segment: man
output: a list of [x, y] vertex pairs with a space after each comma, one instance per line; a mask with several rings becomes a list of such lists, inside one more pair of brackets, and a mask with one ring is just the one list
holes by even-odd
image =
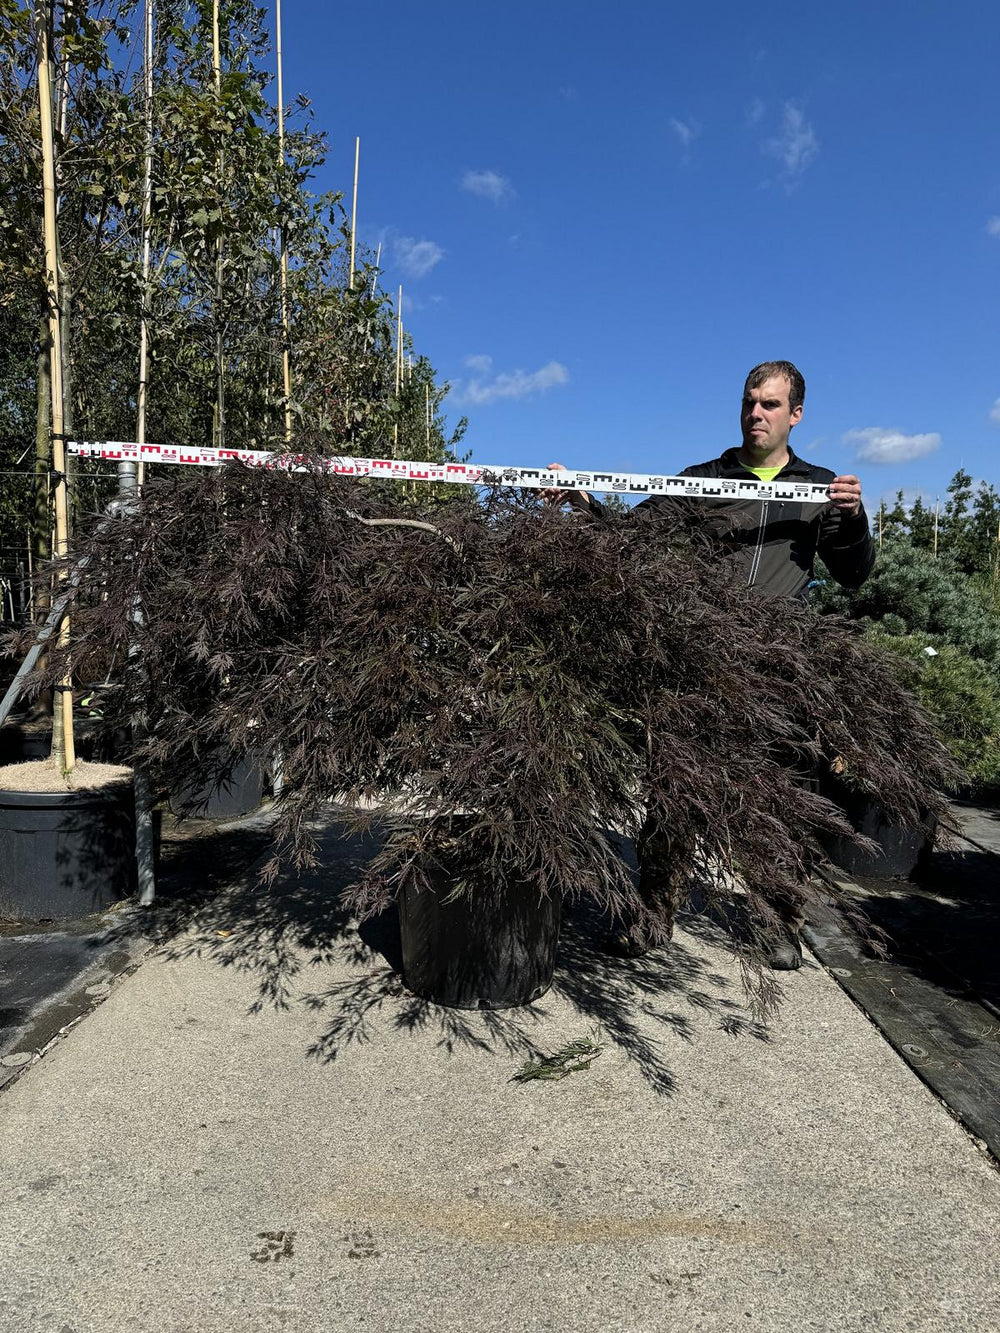
[[[828, 486], [828, 503], [747, 499], [692, 502], [704, 524], [717, 541], [721, 557], [731, 563], [749, 585], [770, 596], [806, 597], [817, 554], [822, 558], [834, 579], [846, 588], [859, 588], [874, 566], [875, 550], [857, 476], [841, 475], [798, 458], [789, 445], [790, 432], [802, 419], [806, 382], [798, 369], [788, 361], [769, 361], [756, 366], [747, 377], [740, 411], [742, 444], [707, 462], [685, 468], [680, 476], [744, 479], [749, 472], [764, 482], [778, 478]], [[638, 840], [639, 893], [648, 906], [655, 907], [669, 938], [681, 885], [677, 882], [688, 850], [671, 847], [669, 833], [648, 820]], [[770, 957], [770, 966], [784, 971], [801, 967], [800, 918], [791, 913], [785, 921], [785, 938]], [[650, 946], [638, 924], [625, 922], [613, 941], [618, 951], [636, 957]], [[545, 491], [549, 503], [567, 501], [575, 508], [599, 517], [604, 507], [584, 491]], [[637, 505], [634, 512], [637, 519], [652, 520], [680, 502], [671, 497], [653, 496]]]
[[[861, 485], [856, 475], [841, 475], [798, 458], [789, 445], [790, 432], [802, 420], [805, 386], [801, 373], [790, 361], [772, 361], [756, 366], [746, 378], [741, 409], [742, 444], [709, 461], [683, 469], [681, 476], [744, 479], [749, 472], [761, 480], [785, 479], [829, 486], [828, 504], [748, 499], [695, 502], [709, 530], [717, 539], [721, 554], [747, 575], [747, 583], [771, 595], [800, 597], [806, 594], [818, 553], [836, 581], [847, 588], [859, 588], [874, 566], [875, 550], [861, 496]], [[585, 492], [548, 491], [545, 498], [558, 503], [565, 499], [576, 508], [599, 516], [604, 508]], [[635, 516], [650, 520], [679, 502], [670, 497], [652, 496], [635, 507]], [[562, 470], [562, 464], [551, 464], [551, 469]]]

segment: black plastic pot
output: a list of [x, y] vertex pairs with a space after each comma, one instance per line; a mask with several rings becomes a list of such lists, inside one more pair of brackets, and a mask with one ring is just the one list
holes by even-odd
[[561, 898], [551, 896], [541, 899], [521, 883], [497, 885], [485, 880], [455, 898], [447, 899], [454, 883], [445, 876], [425, 890], [406, 888], [398, 899], [404, 982], [416, 995], [444, 1006], [467, 1009], [502, 1009], [531, 1003], [551, 987], [561, 919]]
[[48, 793], [0, 791], [0, 920], [36, 920], [75, 918], [101, 910], [135, 891], [135, 832], [134, 799], [131, 782], [96, 790]]
[[825, 840], [825, 850], [833, 863], [851, 875], [880, 878], [904, 878], [912, 875], [933, 847], [933, 837], [907, 829], [889, 821], [882, 806], [876, 801], [847, 787], [842, 783], [828, 778], [822, 783], [823, 794], [840, 806], [854, 829], [874, 841], [878, 847], [877, 853], [868, 853], [845, 838], [833, 836]]
[[0, 764], [7, 764], [47, 759], [51, 749], [51, 725], [46, 725], [45, 729], [37, 728], [32, 729], [17, 724], [5, 726], [0, 733]]
[[[15, 723], [4, 726], [0, 732], [0, 765], [5, 764], [48, 759], [51, 752], [51, 721], [38, 724]], [[88, 761], [114, 764], [127, 763], [126, 757], [128, 737], [124, 731], [108, 734], [96, 723], [86, 718], [76, 720], [74, 728], [77, 758]]]
[[181, 787], [170, 794], [169, 802], [171, 810], [178, 815], [212, 819], [229, 819], [253, 812], [262, 802], [264, 786], [264, 772], [258, 756], [241, 759], [235, 766], [229, 776], [223, 779], [205, 781], [198, 777], [193, 777]]

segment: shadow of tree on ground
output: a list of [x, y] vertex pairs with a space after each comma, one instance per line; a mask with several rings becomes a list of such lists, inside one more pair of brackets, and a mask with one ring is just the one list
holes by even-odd
[[[333, 811], [319, 833], [319, 866], [303, 872], [285, 872], [272, 887], [262, 887], [248, 861], [264, 852], [268, 842], [266, 830], [219, 831], [176, 851], [154, 906], [132, 911], [116, 928], [119, 934], [143, 933], [155, 938], [169, 959], [196, 957], [255, 976], [258, 990], [251, 1011], [302, 1004], [324, 1020], [324, 1028], [307, 1049], [308, 1057], [329, 1062], [374, 1036], [375, 1018], [408, 1033], [429, 1033], [449, 1053], [461, 1046], [536, 1058], [549, 1053], [538, 1044], [549, 1011], [545, 997], [526, 1007], [501, 1011], [452, 1009], [430, 1003], [407, 992], [402, 979], [398, 919], [394, 910], [358, 925], [342, 907], [342, 892], [359, 878], [379, 844], [378, 834], [354, 835]], [[659, 1094], [672, 1094], [678, 1084], [663, 1055], [667, 1040], [694, 1041], [697, 1017], [712, 1019], [729, 1036], [768, 1040], [767, 1028], [748, 1014], [741, 989], [680, 939], [639, 959], [616, 958], [601, 948], [609, 923], [592, 906], [577, 902], [565, 912], [552, 996], [565, 998], [591, 1026], [598, 1026]], [[706, 943], [727, 948], [724, 924], [700, 917], [681, 921]], [[322, 989], [308, 988], [315, 970], [331, 966], [348, 970], [347, 976]]]
[[959, 847], [933, 851], [914, 880], [858, 879], [858, 898], [867, 916], [885, 932], [888, 958], [952, 995], [977, 998], [1000, 1010], [1000, 977], [996, 964], [1000, 933], [1000, 854]]

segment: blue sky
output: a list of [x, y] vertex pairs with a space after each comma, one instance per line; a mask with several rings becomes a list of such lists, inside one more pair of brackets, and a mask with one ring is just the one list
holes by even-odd
[[1000, 441], [1000, 83], [996, 75], [1000, 16], [983, 3], [917, 0], [801, 6], [719, 3], [684, 6], [556, 0], [484, 6], [445, 0], [350, 9], [309, 0], [284, 0], [285, 96], [306, 93], [329, 140], [331, 157], [317, 184], [351, 193], [355, 135], [362, 137], [358, 238], [383, 245], [384, 285], [404, 284], [406, 328], [453, 389], [449, 414], [471, 420], [466, 441], [477, 461], [674, 472], [738, 442], [738, 407], [744, 373], [760, 359], [791, 358], [807, 377], [806, 411], [791, 440], [801, 456], [862, 478], [869, 506], [899, 488], [934, 498], [961, 464], [978, 479], [1000, 480], [995, 458]]

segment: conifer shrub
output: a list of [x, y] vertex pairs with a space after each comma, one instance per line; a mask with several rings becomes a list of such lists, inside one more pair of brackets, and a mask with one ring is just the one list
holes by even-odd
[[917, 549], [902, 539], [891, 539], [880, 548], [874, 570], [861, 588], [848, 592], [829, 582], [818, 590], [815, 603], [818, 610], [851, 617], [890, 636], [929, 635], [933, 644], [948, 643], [984, 663], [1000, 681], [1000, 619], [988, 596], [986, 586], [957, 567], [946, 554], [936, 559], [931, 552]]
[[983, 790], [1000, 787], [1000, 681], [986, 666], [958, 648], [943, 642], [929, 655], [926, 635], [897, 636], [871, 630], [867, 636], [873, 646], [887, 654], [897, 680], [917, 697], [934, 723], [939, 736], [962, 769], [962, 789]]
[[[784, 904], [808, 897], [824, 834], [850, 832], [841, 812], [803, 780], [825, 758], [842, 757], [854, 779], [902, 825], [920, 829], [944, 811], [942, 792], [957, 771], [927, 715], [856, 626], [732, 582], [682, 512], [657, 524], [637, 524], [626, 513], [592, 525], [509, 490], [404, 511], [389, 486], [328, 476], [317, 467], [292, 475], [232, 466], [204, 473], [180, 472], [149, 485], [137, 507], [94, 529], [75, 554], [84, 557], [68, 664], [86, 681], [112, 662], [102, 721], [113, 730], [142, 714], [133, 755], [163, 786], [249, 750], [281, 753], [284, 774], [270, 874], [283, 858], [309, 864], [315, 849], [309, 823], [328, 800], [392, 809], [394, 830], [353, 892], [352, 905], [362, 915], [379, 911], [459, 840], [466, 859], [537, 894], [584, 895], [612, 911], [641, 910], [613, 832], [635, 835], [651, 811], [710, 900], [737, 904], [745, 926], [736, 944], [751, 977], [757, 977]], [[54, 652], [47, 678], [66, 669], [65, 655]]]

